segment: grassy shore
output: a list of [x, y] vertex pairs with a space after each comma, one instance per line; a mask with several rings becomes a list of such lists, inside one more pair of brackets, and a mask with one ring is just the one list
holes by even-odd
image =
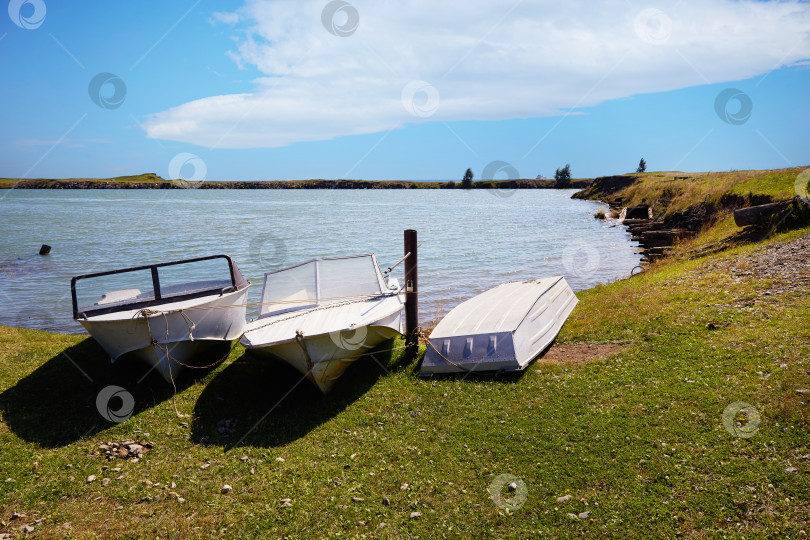
[[[627, 174], [618, 176], [598, 178], [587, 188], [574, 195], [578, 198], [602, 200], [609, 203], [618, 201], [628, 207], [643, 204], [649, 205], [656, 220], [676, 223], [685, 217], [696, 216], [704, 225], [704, 229], [694, 242], [687, 244], [690, 249], [705, 248], [710, 245], [726, 246], [751, 240], [750, 236], [741, 234], [734, 222], [733, 213], [736, 208], [792, 199], [796, 195], [807, 197], [810, 178], [810, 167], [798, 167], [789, 169], [706, 173], [656, 172]], [[798, 220], [791, 218], [788, 223], [805, 222], [806, 215], [797, 215]]]
[[[88, 338], [0, 327], [0, 530], [21, 536], [24, 525], [47, 537], [111, 537], [461, 538], [598, 537], [645, 538], [796, 537], [810, 531], [810, 301], [807, 262], [810, 227], [776, 234], [761, 242], [723, 242], [724, 249], [696, 254], [695, 245], [716, 244], [733, 236], [721, 216], [702, 234], [638, 276], [578, 293], [580, 302], [559, 335], [558, 346], [569, 353], [541, 358], [521, 375], [417, 378], [418, 359], [408, 363], [398, 352], [378, 352], [352, 365], [330, 396], [322, 397], [292, 370], [252, 358], [237, 344], [221, 366], [180, 378], [174, 403], [172, 387], [136, 364], [108, 370], [103, 352]], [[125, 387], [135, 398], [135, 415], [119, 425], [102, 419], [95, 405], [98, 392], [110, 383]], [[138, 462], [93, 456], [99, 444], [127, 439], [154, 444]], [[749, 403], [759, 414], [758, 430], [752, 430], [753, 413], [723, 420], [724, 409], [736, 402]], [[774, 271], [774, 261], [792, 261], [791, 265]], [[517, 491], [495, 489], [515, 481]]]

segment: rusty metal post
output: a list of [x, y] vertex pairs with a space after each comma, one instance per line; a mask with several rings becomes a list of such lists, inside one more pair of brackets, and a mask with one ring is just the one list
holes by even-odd
[[404, 254], [411, 254], [405, 260], [405, 314], [406, 346], [414, 353], [418, 348], [418, 268], [417, 245], [417, 230], [404, 230]]

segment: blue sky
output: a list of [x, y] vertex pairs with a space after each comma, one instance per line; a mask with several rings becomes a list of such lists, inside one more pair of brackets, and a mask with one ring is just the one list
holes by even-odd
[[480, 180], [488, 163], [498, 160], [511, 164], [523, 178], [549, 175], [568, 162], [576, 178], [631, 172], [643, 155], [651, 170], [712, 171], [810, 166], [810, 62], [810, 4], [804, 2], [682, 1], [671, 7], [629, 1], [555, 2], [428, 2], [201, 0], [118, 2], [98, 1], [10, 0], [7, 14], [0, 12], [0, 123], [0, 176], [35, 178], [101, 177], [154, 172], [166, 178], [241, 180], [336, 178], [435, 180], [459, 179], [470, 166]]

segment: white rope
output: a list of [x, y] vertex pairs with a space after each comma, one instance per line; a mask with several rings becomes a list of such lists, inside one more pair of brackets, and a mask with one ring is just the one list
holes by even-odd
[[[166, 359], [171, 363], [168, 365], [169, 378], [174, 390], [172, 397], [173, 406], [175, 413], [178, 418], [187, 418], [190, 416], [179, 413], [176, 404], [176, 398], [177, 390], [172, 368], [171, 361], [183, 367], [197, 369], [206, 369], [222, 362], [228, 355], [223, 356], [213, 363], [205, 366], [195, 366], [186, 364], [173, 357], [170, 352], [168, 343], [161, 343], [154, 338], [149, 321], [150, 315], [162, 315], [164, 319], [166, 331], [165, 335], [167, 340], [169, 339], [169, 329], [168, 314], [175, 312], [173, 311], [164, 311], [149, 309], [141, 309], [133, 317], [133, 319], [142, 317], [145, 321], [151, 345], [155, 348], [157, 354], [159, 355], [158, 346], [161, 346], [165, 352]], [[189, 340], [194, 341], [193, 334], [196, 324], [182, 310], [176, 310], [185, 320], [189, 330]], [[160, 358], [158, 355], [158, 362]]]
[[[158, 345], [162, 345], [165, 351], [167, 360], [174, 360], [169, 351], [168, 345], [164, 343], [160, 344], [153, 336], [149, 320], [149, 315], [163, 314], [166, 326], [166, 337], [168, 340], [169, 328], [168, 319], [165, 312], [148, 309], [143, 309], [138, 311], [134, 317], [143, 317], [145, 321], [150, 340], [150, 344], [154, 347], [158, 357], [158, 363], [160, 360], [158, 349]], [[172, 367], [170, 364], [168, 367], [170, 381], [173, 387], [172, 403], [177, 418], [186, 418], [189, 416], [180, 414], [176, 406], [176, 400], [177, 388], [173, 376]]]
[[328, 297], [317, 299], [281, 300], [270, 302], [249, 302], [237, 304], [225, 304], [209, 306], [191, 306], [182, 308], [166, 310], [151, 310], [148, 308], [144, 308], [136, 312], [133, 318], [141, 317], [143, 312], [149, 313], [148, 315], [186, 311], [208, 310], [221, 309], [230, 309], [244, 307], [269, 306], [275, 305], [311, 303], [336, 302], [328, 305], [336, 305], [341, 301], [363, 301], [391, 296], [394, 296], [399, 293], [388, 294], [385, 293], [381, 294], [359, 295], [348, 296]]
[[[194, 341], [193, 332], [196, 327], [196, 323], [189, 318], [186, 314], [183, 309], [178, 310], [178, 312], [185, 320], [189, 330], [189, 340], [193, 342]], [[168, 333], [168, 328], [167, 331]]]

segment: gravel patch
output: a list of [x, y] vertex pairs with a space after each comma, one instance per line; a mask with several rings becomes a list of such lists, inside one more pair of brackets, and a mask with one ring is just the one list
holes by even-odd
[[747, 256], [738, 259], [721, 261], [707, 266], [705, 270], [719, 270], [725, 272], [736, 282], [740, 282], [755, 279], [768, 279], [773, 280], [771, 286], [762, 290], [761, 294], [775, 294], [804, 291], [810, 288], [810, 235], [784, 243], [774, 244], [766, 246]]
[[554, 345], [541, 357], [535, 362], [548, 364], [579, 363], [583, 363], [596, 360], [606, 359], [621, 352], [629, 346], [628, 344], [561, 344]]

